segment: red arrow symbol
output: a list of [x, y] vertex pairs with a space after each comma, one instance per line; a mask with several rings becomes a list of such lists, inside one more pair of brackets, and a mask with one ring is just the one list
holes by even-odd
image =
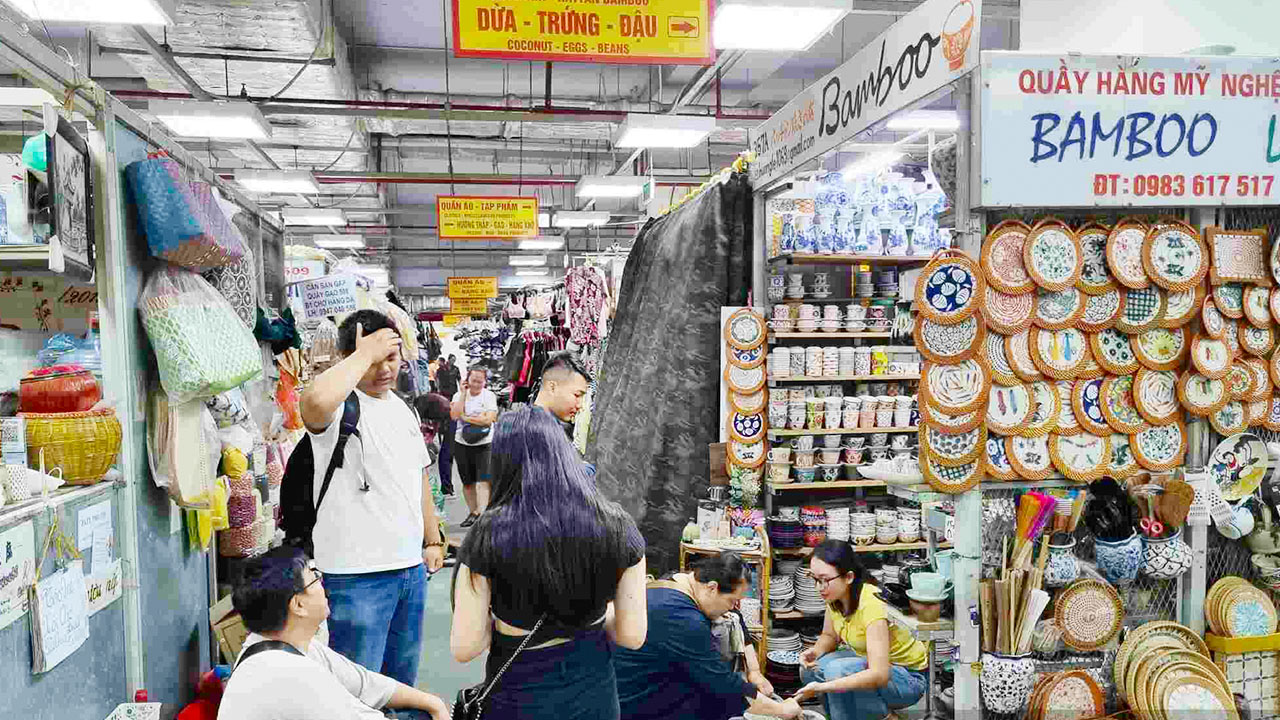
[[694, 30], [695, 26], [686, 22], [672, 24], [671, 30], [679, 32], [690, 32]]

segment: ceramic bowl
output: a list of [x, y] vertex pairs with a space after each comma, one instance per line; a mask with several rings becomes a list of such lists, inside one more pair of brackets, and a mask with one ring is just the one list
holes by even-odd
[[817, 467], [810, 467], [804, 468], [797, 466], [795, 469], [796, 480], [800, 483], [810, 483], [815, 482]]
[[825, 482], [834, 482], [840, 479], [839, 478], [842, 466], [839, 464], [824, 464], [820, 466], [821, 476], [821, 480]]

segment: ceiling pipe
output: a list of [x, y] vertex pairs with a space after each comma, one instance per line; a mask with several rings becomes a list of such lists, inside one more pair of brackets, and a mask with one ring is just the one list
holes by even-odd
[[[442, 184], [512, 186], [575, 186], [580, 178], [576, 176], [517, 176], [478, 174], [473, 175], [440, 173], [396, 172], [316, 172], [315, 176], [317, 183], [324, 184], [364, 183], [383, 185], [416, 184], [429, 185]], [[673, 187], [697, 187], [704, 183], [703, 179], [658, 179], [654, 181], [658, 185]], [[221, 173], [220, 178], [233, 179], [233, 173]]]
[[165, 70], [182, 84], [190, 93], [189, 97], [203, 101], [211, 101], [216, 97], [207, 91], [178, 64], [167, 44], [163, 45], [156, 41], [145, 27], [139, 25], [135, 25], [130, 27], [134, 34], [146, 47], [144, 53], [152, 56]]
[[[310, 98], [278, 98], [274, 100], [260, 96], [247, 96], [248, 101], [258, 103], [260, 111], [270, 114], [307, 114], [324, 115], [326, 110], [335, 115], [392, 116], [395, 111], [425, 111], [438, 112], [451, 111], [455, 117], [461, 112], [492, 113], [509, 116], [579, 117], [604, 122], [622, 122], [629, 114], [682, 115], [706, 117], [709, 113], [630, 113], [623, 111], [552, 106], [525, 108], [476, 104]], [[112, 94], [121, 99], [192, 99], [191, 94], [146, 90], [126, 90], [116, 90]], [[750, 121], [766, 121], [772, 114], [766, 111], [758, 113], [723, 113], [712, 115], [718, 119]]]
[[[173, 57], [194, 59], [298, 65], [307, 64], [307, 57], [289, 57], [281, 56], [189, 51], [174, 50], [170, 49], [167, 53]], [[99, 45], [97, 48], [100, 53], [126, 55], [146, 55], [151, 54], [148, 49]], [[310, 66], [336, 66], [336, 60], [332, 57], [326, 58], [315, 58], [310, 61]]]

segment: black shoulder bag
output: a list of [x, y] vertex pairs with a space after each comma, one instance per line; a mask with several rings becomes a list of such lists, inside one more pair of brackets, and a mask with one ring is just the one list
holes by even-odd
[[532, 632], [527, 634], [516, 650], [494, 677], [491, 681], [459, 690], [451, 714], [452, 720], [479, 720], [483, 715], [485, 701], [502, 676], [516, 658], [525, 648], [544, 622], [546, 615], [544, 614], [537, 622]]
[[234, 670], [239, 668], [241, 664], [253, 656], [266, 651], [277, 650], [287, 652], [299, 656], [305, 656], [302, 652], [290, 644], [282, 641], [274, 640], [265, 640], [255, 644], [244, 651], [236, 663]]

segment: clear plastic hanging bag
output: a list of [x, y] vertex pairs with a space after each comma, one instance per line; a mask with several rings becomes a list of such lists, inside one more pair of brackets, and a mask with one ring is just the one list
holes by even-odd
[[211, 285], [198, 275], [172, 265], [164, 265], [147, 278], [140, 303], [143, 323], [156, 355], [161, 383], [171, 402], [180, 404], [196, 398], [208, 398], [236, 387], [258, 376], [262, 371], [262, 357], [254, 337], [241, 321], [228, 301]]

